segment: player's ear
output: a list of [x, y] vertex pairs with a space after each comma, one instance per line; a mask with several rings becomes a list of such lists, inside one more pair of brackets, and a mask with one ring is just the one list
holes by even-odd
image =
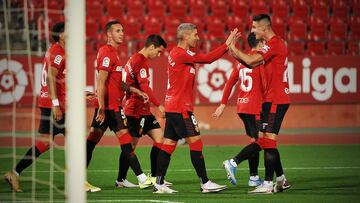
[[154, 50], [155, 49], [155, 45], [153, 44], [152, 44], [149, 46], [150, 50]]

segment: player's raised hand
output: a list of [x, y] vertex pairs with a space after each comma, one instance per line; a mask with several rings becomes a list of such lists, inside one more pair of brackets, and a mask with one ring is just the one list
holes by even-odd
[[226, 106], [225, 104], [223, 104], [219, 105], [219, 106], [212, 115], [213, 118], [216, 119], [220, 118], [223, 113], [224, 109]]
[[149, 96], [144, 92], [140, 91], [139, 94], [143, 99], [144, 103], [147, 103], [149, 100]]
[[54, 118], [56, 121], [60, 121], [63, 117], [63, 115], [61, 110], [59, 106], [53, 106], [52, 110], [53, 109]]
[[229, 46], [237, 35], [238, 31], [238, 29], [236, 28], [230, 32], [230, 34], [227, 39], [225, 43], [228, 47]]
[[89, 91], [85, 91], [86, 99], [86, 100], [90, 101], [94, 99], [95, 99], [95, 94], [94, 93]]
[[103, 123], [105, 119], [105, 113], [104, 109], [99, 107], [98, 109], [96, 118], [95, 118], [97, 122], [101, 125]]

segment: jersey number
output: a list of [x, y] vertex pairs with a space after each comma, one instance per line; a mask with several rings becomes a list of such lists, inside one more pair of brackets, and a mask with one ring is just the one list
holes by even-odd
[[41, 85], [45, 87], [46, 85], [47, 87], [47, 76], [46, 65], [44, 64], [42, 69], [41, 78]]
[[[247, 74], [252, 73], [252, 69], [246, 68], [242, 68], [244, 69], [240, 69], [239, 75], [241, 82], [240, 80], [241, 84], [240, 82], [240, 87], [243, 92], [247, 92], [251, 91], [252, 87], [252, 85], [253, 81], [251, 76]], [[245, 85], [245, 83], [247, 80], [247, 85]]]

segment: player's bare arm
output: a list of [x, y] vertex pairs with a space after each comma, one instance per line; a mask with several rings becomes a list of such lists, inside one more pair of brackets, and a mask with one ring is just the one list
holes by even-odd
[[221, 117], [226, 106], [225, 104], [220, 104], [212, 115], [213, 118], [217, 119]]
[[240, 50], [236, 48], [234, 43], [232, 43], [229, 48], [230, 48], [231, 51], [230, 51], [234, 58], [238, 60], [241, 63], [250, 68], [253, 68], [257, 66], [262, 63], [264, 59], [262, 55], [257, 53], [250, 55], [247, 54]]
[[129, 87], [128, 85], [129, 89], [129, 92], [132, 93], [133, 93], [137, 94], [143, 98], [145, 104], [146, 103], [150, 100], [149, 99], [148, 95], [144, 92], [143, 92], [136, 88], [131, 86]]
[[59, 101], [57, 97], [56, 86], [56, 77], [59, 72], [58, 69], [54, 68], [55, 67], [50, 66], [48, 71], [49, 73], [47, 79], [47, 83], [49, 84], [48, 89], [50, 96], [52, 100], [53, 107], [52, 107], [54, 115], [54, 119], [57, 121], [61, 120], [63, 116], [61, 111]]
[[108, 72], [106, 71], [101, 70], [99, 71], [98, 80], [97, 82], [98, 86], [97, 90], [99, 106], [96, 118], [96, 121], [100, 123], [101, 124], [104, 122], [105, 118], [105, 110], [104, 112], [105, 104], [105, 90], [106, 92], [105, 85], [106, 81], [108, 77]]

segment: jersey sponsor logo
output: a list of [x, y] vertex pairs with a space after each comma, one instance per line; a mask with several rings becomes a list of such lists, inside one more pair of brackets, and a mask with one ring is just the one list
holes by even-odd
[[62, 56], [60, 55], [56, 55], [55, 60], [54, 58], [54, 63], [58, 65], [60, 65], [60, 64], [62, 60]]
[[244, 103], [245, 104], [249, 102], [249, 98], [238, 98], [237, 102], [238, 100], [238, 103]]
[[123, 67], [121, 66], [117, 66], [116, 68], [116, 72], [121, 72], [123, 69]]
[[268, 45], [264, 45], [260, 50], [261, 52], [265, 54], [266, 53], [270, 50], [270, 47]]
[[109, 57], [104, 57], [102, 64], [102, 66], [107, 67], [109, 67], [110, 63], [110, 61]]
[[141, 69], [140, 72], [140, 77], [143, 78], [147, 78], [147, 73], [145, 69]]
[[196, 53], [189, 50], [187, 50], [187, 54], [191, 55], [189, 56], [194, 56], [195, 54]]
[[169, 55], [168, 57], [168, 63], [171, 64], [169, 65], [173, 67], [175, 64], [175, 63]]

